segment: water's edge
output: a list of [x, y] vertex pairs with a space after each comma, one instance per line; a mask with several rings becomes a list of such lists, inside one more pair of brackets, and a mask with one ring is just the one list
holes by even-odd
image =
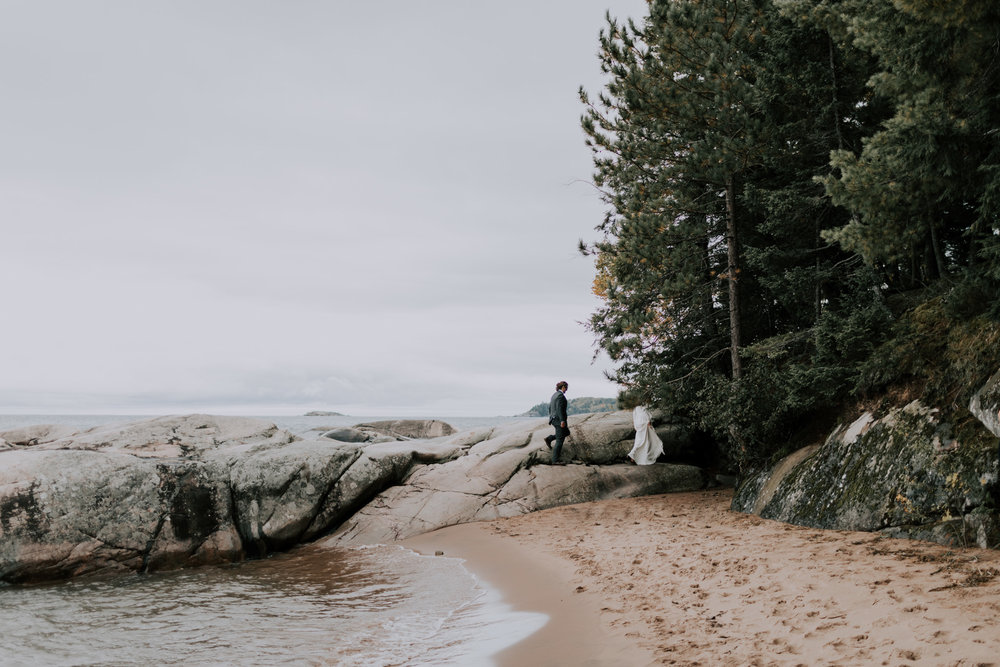
[[[492, 656], [537, 632], [549, 618], [544, 614], [513, 610], [497, 589], [472, 573], [461, 558], [426, 556], [400, 545], [344, 548], [321, 547], [313, 543], [261, 560], [156, 573], [80, 579], [34, 586], [0, 586], [0, 665], [28, 665], [237, 663], [241, 664], [436, 665], [493, 665]], [[0, 415], [0, 432], [37, 424], [60, 424], [84, 430], [99, 425], [140, 420], [142, 415]], [[301, 437], [317, 437], [316, 428], [349, 425], [393, 417], [260, 417]], [[515, 418], [441, 419], [460, 429], [492, 426]]]

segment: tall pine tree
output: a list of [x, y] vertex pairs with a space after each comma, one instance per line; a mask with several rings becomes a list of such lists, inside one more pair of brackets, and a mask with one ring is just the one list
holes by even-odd
[[[595, 318], [595, 330], [608, 332], [613, 354], [630, 344], [634, 351], [664, 351], [659, 342], [676, 345], [681, 332], [696, 331], [710, 349], [719, 330], [727, 332], [730, 376], [740, 377], [742, 340], [740, 239], [742, 195], [745, 172], [759, 161], [760, 131], [751, 59], [755, 41], [760, 41], [762, 3], [709, 0], [701, 2], [654, 2], [644, 26], [611, 24], [602, 37], [602, 65], [614, 78], [596, 105], [583, 93], [589, 109], [583, 123], [595, 152], [596, 182], [607, 191], [613, 210], [602, 229], [610, 240], [595, 247], [601, 259], [603, 289], [623, 312], [610, 307]], [[721, 327], [716, 310], [724, 303], [729, 323]], [[700, 344], [695, 355], [717, 355]], [[720, 280], [725, 282], [725, 293], [719, 291]]]
[[[594, 288], [604, 301], [590, 322], [599, 343], [618, 364], [614, 378], [640, 396], [688, 416], [730, 444], [739, 459], [749, 459], [794, 418], [837, 390], [844, 377], [827, 373], [829, 389], [785, 400], [771, 387], [776, 380], [766, 355], [753, 352], [761, 340], [784, 336], [781, 355], [817, 356], [814, 330], [826, 310], [842, 306], [845, 273], [857, 267], [843, 251], [820, 239], [821, 230], [845, 224], [846, 218], [825, 199], [815, 177], [826, 173], [830, 150], [856, 145], [859, 133], [852, 125], [867, 106], [859, 103], [858, 67], [835, 62], [844, 57], [825, 31], [783, 17], [769, 0], [663, 0], [652, 3], [644, 23], [610, 21], [601, 38], [601, 65], [611, 80], [596, 101], [582, 93], [587, 110], [582, 123], [594, 152], [595, 178], [611, 208], [601, 228], [604, 238], [587, 249], [597, 255], [598, 276]], [[800, 385], [816, 384], [816, 374], [798, 373]]]
[[828, 0], [815, 4], [841, 24], [843, 38], [876, 58], [880, 71], [869, 80], [872, 90], [893, 106], [893, 113], [878, 131], [867, 137], [861, 150], [839, 150], [833, 154], [833, 163], [840, 173], [824, 181], [834, 201], [854, 213], [851, 221], [828, 237], [857, 252], [882, 271], [885, 283], [900, 290], [928, 284], [938, 278], [970, 270], [1000, 278], [998, 244], [1000, 199], [1000, 6], [993, 0], [967, 0], [945, 3], [933, 0]]

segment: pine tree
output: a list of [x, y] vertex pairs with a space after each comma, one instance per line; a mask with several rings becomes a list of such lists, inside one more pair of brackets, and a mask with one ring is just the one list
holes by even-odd
[[997, 242], [1000, 191], [1000, 6], [993, 0], [967, 0], [945, 3], [929, 0], [848, 0], [819, 3], [843, 25], [845, 38], [877, 59], [880, 71], [869, 81], [874, 92], [893, 106], [893, 114], [878, 131], [867, 137], [861, 150], [838, 150], [831, 160], [840, 173], [824, 181], [833, 200], [855, 214], [850, 222], [827, 237], [859, 253], [882, 271], [886, 284], [903, 290], [960, 271], [974, 270], [1000, 277]]
[[[611, 24], [602, 38], [603, 66], [615, 78], [596, 106], [583, 94], [589, 109], [583, 125], [596, 152], [597, 183], [605, 188], [614, 210], [602, 229], [614, 242], [599, 244], [602, 287], [625, 311], [603, 311], [594, 324], [598, 329], [614, 320], [625, 327], [610, 327], [612, 352], [617, 352], [624, 343], [655, 351], [657, 341], [676, 342], [682, 331], [704, 328], [709, 335], [718, 331], [717, 303], [726, 303], [730, 376], [739, 379], [742, 367], [740, 219], [744, 173], [758, 161], [759, 124], [753, 111], [757, 107], [750, 56], [754, 41], [760, 38], [760, 3], [707, 0], [700, 2], [653, 2], [645, 26]], [[726, 293], [718, 292], [718, 280], [726, 280]]]
[[797, 372], [801, 385], [817, 384], [826, 388], [786, 400], [771, 385], [781, 381], [767, 355], [754, 352], [761, 340], [793, 334], [783, 345], [806, 364], [819, 354], [819, 339], [813, 333], [827, 309], [833, 314], [851, 305], [844, 275], [859, 268], [844, 251], [820, 239], [820, 231], [846, 223], [846, 214], [832, 206], [814, 177], [827, 173], [830, 150], [859, 145], [858, 121], [869, 105], [857, 104], [865, 74], [822, 29], [782, 16], [772, 3], [728, 0], [665, 0], [651, 3], [649, 15], [641, 25], [612, 21], [601, 37], [601, 63], [611, 80], [596, 101], [581, 93], [588, 110], [582, 122], [595, 156], [595, 180], [609, 203], [602, 240], [585, 249], [597, 255], [595, 291], [604, 301], [590, 322], [599, 344], [619, 364], [613, 378], [643, 398], [688, 415], [748, 458], [774, 435], [774, 431], [842, 387], [845, 374], [821, 369], [820, 376]]

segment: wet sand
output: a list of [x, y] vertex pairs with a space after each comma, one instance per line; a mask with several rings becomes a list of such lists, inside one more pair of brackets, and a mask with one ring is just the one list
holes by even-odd
[[1000, 665], [1000, 552], [884, 538], [870, 533], [808, 529], [729, 511], [731, 492], [719, 490], [643, 497], [566, 506], [514, 518], [448, 528], [406, 542], [417, 551], [463, 557], [469, 569], [502, 592], [514, 608], [547, 613], [551, 620], [541, 631], [497, 656], [499, 665], [590, 665], [597, 667], [648, 665]]

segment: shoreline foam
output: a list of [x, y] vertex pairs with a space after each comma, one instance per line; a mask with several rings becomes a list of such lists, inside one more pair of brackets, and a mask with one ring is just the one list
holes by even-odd
[[533, 612], [548, 616], [548, 622], [536, 632], [493, 655], [494, 662], [501, 667], [528, 665], [536, 667], [550, 666], [631, 667], [650, 664], [653, 656], [631, 642], [608, 631], [601, 623], [601, 598], [572, 587], [572, 569], [562, 559], [524, 544], [497, 535], [493, 530], [501, 520], [452, 526], [405, 540], [402, 545], [427, 555], [443, 550], [444, 556], [462, 558], [465, 567], [488, 586], [501, 592], [501, 600], [517, 612]]

